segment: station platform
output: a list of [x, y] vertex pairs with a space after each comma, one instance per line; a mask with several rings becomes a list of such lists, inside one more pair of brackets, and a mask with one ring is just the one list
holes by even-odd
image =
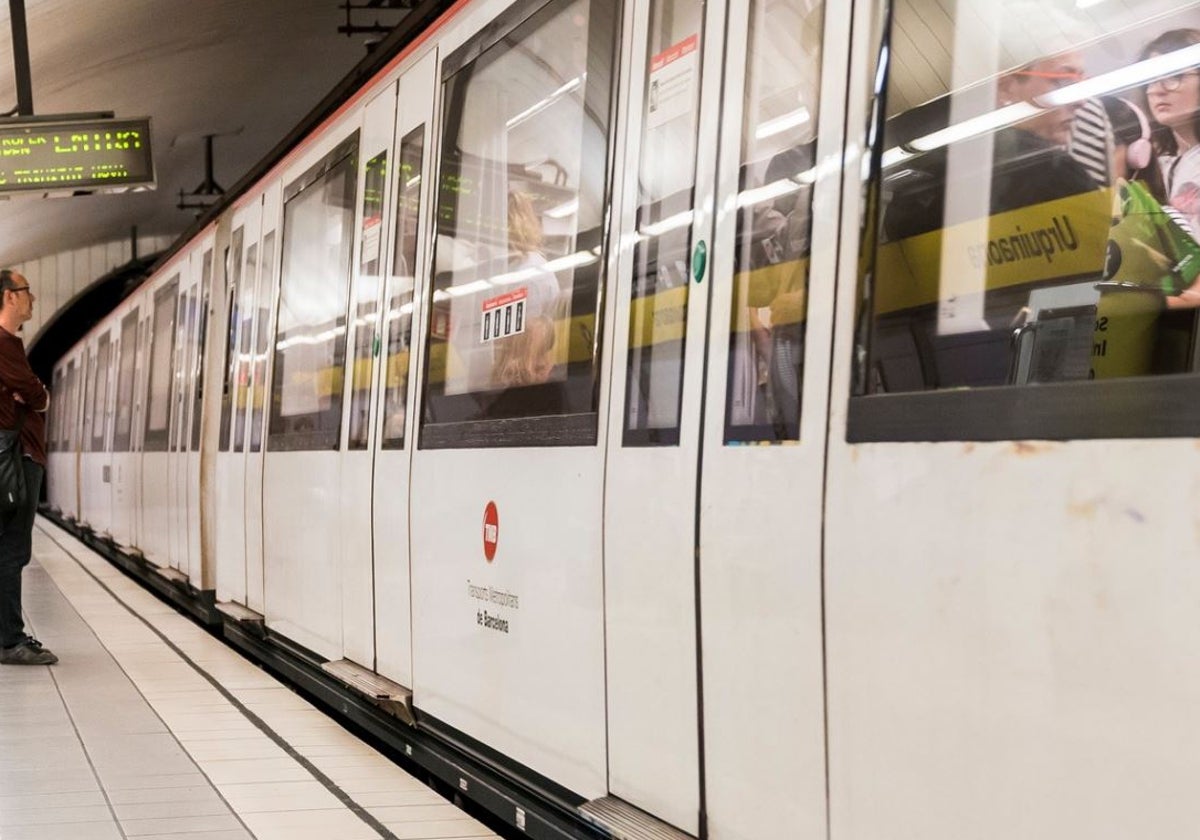
[[498, 836], [257, 666], [164, 603], [56, 525], [39, 516], [34, 532], [33, 564], [24, 573], [24, 603], [28, 628], [61, 658], [53, 667], [0, 666], [0, 837], [4, 840], [311, 840], [490, 838]]

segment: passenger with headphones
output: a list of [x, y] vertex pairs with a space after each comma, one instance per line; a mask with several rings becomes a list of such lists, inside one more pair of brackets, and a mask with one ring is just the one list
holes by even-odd
[[[1154, 80], [1145, 86], [1151, 144], [1158, 158], [1162, 185], [1162, 202], [1183, 214], [1193, 238], [1200, 238], [1200, 68], [1193, 68]], [[1141, 56], [1143, 60], [1180, 51], [1200, 44], [1200, 30], [1184, 28], [1167, 31], [1152, 41], [1143, 49]], [[1177, 295], [1168, 297], [1168, 305], [1174, 307], [1200, 307], [1200, 280]]]
[[1145, 182], [1156, 199], [1165, 203], [1165, 195], [1160, 171], [1151, 138], [1151, 127], [1145, 112], [1130, 99], [1117, 96], [1105, 96], [1101, 100], [1111, 126], [1113, 143], [1111, 169], [1113, 179], [1138, 180]]

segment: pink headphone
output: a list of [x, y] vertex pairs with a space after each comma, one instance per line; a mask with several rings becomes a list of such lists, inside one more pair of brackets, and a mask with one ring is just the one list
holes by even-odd
[[1136, 171], [1144, 169], [1150, 164], [1152, 157], [1151, 130], [1147, 118], [1141, 109], [1133, 102], [1127, 99], [1119, 98], [1136, 116], [1141, 129], [1141, 136], [1127, 146], [1126, 159], [1129, 167]]

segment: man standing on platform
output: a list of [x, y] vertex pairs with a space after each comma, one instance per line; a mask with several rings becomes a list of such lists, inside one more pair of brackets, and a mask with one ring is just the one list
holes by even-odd
[[21, 578], [23, 569], [31, 561], [33, 524], [45, 470], [45, 413], [49, 405], [49, 392], [30, 367], [19, 330], [31, 317], [35, 298], [26, 277], [4, 268], [0, 273], [0, 429], [15, 429], [23, 416], [20, 435], [27, 488], [26, 504], [6, 522], [0, 523], [0, 664], [27, 665], [51, 665], [58, 661], [57, 657], [25, 632], [21, 603]]

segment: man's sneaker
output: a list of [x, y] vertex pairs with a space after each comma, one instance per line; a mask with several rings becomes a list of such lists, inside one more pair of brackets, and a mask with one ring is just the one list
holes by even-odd
[[0, 649], [0, 664], [21, 665], [52, 665], [58, 662], [58, 657], [46, 648], [37, 640], [31, 637], [27, 637], [24, 641], [15, 646]]

